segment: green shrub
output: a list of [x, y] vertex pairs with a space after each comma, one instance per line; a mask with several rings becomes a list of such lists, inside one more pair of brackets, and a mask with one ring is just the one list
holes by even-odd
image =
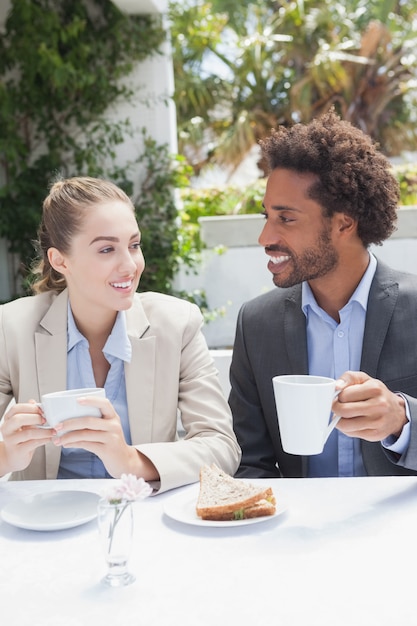
[[159, 18], [148, 15], [129, 16], [121, 12], [111, 0], [11, 0], [10, 9], [0, 39], [0, 167], [2, 175], [0, 183], [0, 236], [8, 241], [11, 251], [20, 258], [19, 274], [15, 276], [13, 289], [18, 293], [28, 284], [26, 278], [34, 253], [33, 243], [40, 219], [42, 202], [52, 179], [58, 176], [83, 175], [100, 176], [111, 179], [123, 186], [128, 186], [129, 164], [118, 166], [115, 162], [115, 148], [123, 142], [127, 132], [131, 131], [129, 121], [109, 122], [105, 112], [120, 99], [128, 102], [134, 95], [124, 78], [130, 74], [135, 64], [157, 53], [166, 35]]
[[146, 266], [139, 285], [139, 291], [159, 291], [165, 293], [173, 293], [174, 289], [172, 283], [182, 259], [191, 264], [191, 257], [182, 244], [176, 194], [179, 189], [189, 184], [189, 180], [192, 170], [182, 157], [170, 155], [167, 146], [159, 145], [144, 132], [144, 152], [137, 162], [142, 165], [145, 173], [137, 196], [134, 200], [135, 210], [142, 236], [142, 245]]
[[245, 187], [227, 186], [198, 189], [189, 187], [181, 189], [179, 193], [180, 203], [179, 215], [181, 222], [179, 233], [181, 244], [179, 249], [180, 255], [188, 266], [195, 267], [203, 246], [200, 237], [199, 217], [247, 214], [259, 214], [262, 210], [262, 203], [265, 190], [266, 179], [260, 179]]
[[406, 206], [417, 205], [417, 163], [415, 164], [406, 164], [393, 167], [400, 186], [400, 204]]

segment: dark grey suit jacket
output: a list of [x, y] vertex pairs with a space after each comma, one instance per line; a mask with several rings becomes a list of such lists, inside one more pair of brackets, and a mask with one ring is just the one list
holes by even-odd
[[[241, 477], [301, 477], [306, 475], [306, 458], [285, 453], [281, 445], [272, 382], [274, 375], [308, 373], [306, 319], [301, 309], [301, 284], [287, 289], [277, 288], [244, 304], [239, 313], [230, 376], [232, 386], [229, 401], [233, 413], [234, 427], [242, 452], [242, 460], [237, 475]], [[379, 261], [369, 294], [361, 361], [361, 370], [385, 383], [390, 390], [403, 393], [407, 397], [411, 414], [411, 440], [407, 452], [400, 457], [383, 449], [380, 443], [360, 442], [367, 475], [417, 474], [417, 276], [396, 271]]]

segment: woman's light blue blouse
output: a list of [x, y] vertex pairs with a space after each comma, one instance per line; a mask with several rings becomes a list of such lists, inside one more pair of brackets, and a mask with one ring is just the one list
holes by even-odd
[[[110, 364], [110, 368], [104, 385], [106, 396], [113, 405], [121, 420], [126, 443], [131, 444], [131, 438], [129, 425], [124, 368], [124, 362], [130, 362], [132, 351], [126, 328], [125, 312], [121, 311], [117, 316], [115, 323], [103, 349], [103, 353]], [[77, 327], [71, 310], [70, 303], [68, 303], [68, 337], [67, 360], [67, 389], [96, 387], [90, 354], [88, 341], [80, 332]], [[58, 478], [106, 478], [110, 477], [101, 460], [95, 455], [82, 449], [74, 448], [62, 448]]]

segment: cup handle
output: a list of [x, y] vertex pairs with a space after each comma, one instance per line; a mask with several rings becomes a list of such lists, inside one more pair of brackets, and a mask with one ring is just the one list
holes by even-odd
[[[325, 444], [328, 438], [340, 419], [341, 417], [342, 416], [337, 416], [333, 414], [333, 418], [332, 419], [329, 423], [326, 430], [324, 440], [324, 444]], [[337, 390], [334, 394], [333, 399], [335, 399], [339, 394], [342, 390]]]
[[333, 418], [327, 427], [325, 436], [324, 443], [325, 443], [333, 430], [337, 424], [341, 417], [342, 416], [334, 416]]

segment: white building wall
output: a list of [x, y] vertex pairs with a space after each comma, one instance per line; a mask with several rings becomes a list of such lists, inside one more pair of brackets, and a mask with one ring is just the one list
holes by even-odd
[[121, 10], [129, 14], [160, 13], [168, 36], [161, 47], [161, 54], [153, 55], [138, 65], [127, 79], [130, 87], [136, 89], [136, 96], [131, 103], [119, 103], [109, 111], [109, 119], [129, 119], [135, 131], [131, 138], [126, 138], [123, 146], [117, 151], [121, 162], [134, 158], [140, 153], [141, 143], [141, 129], [145, 128], [158, 144], [167, 145], [171, 153], [177, 153], [177, 134], [175, 105], [172, 97], [175, 90], [171, 50], [168, 32], [168, 26], [165, 14], [168, 8], [168, 0], [113, 0], [114, 4]]

